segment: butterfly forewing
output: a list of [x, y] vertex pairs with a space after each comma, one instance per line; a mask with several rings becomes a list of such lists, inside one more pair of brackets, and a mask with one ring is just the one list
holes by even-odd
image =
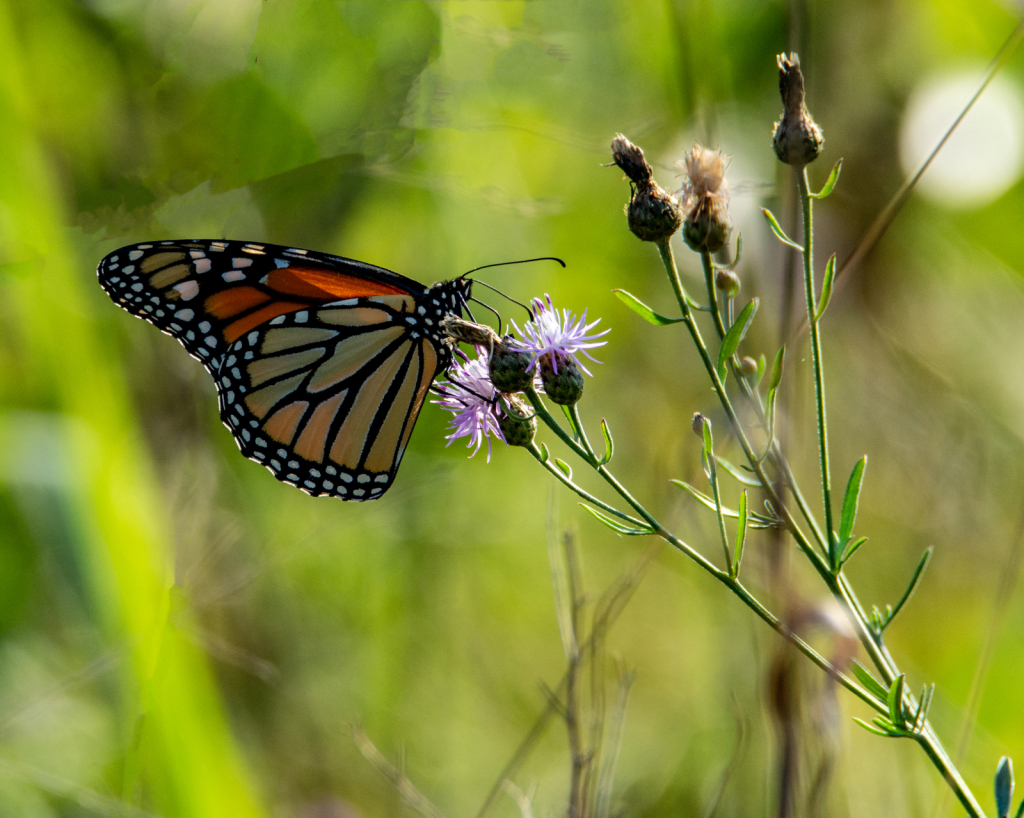
[[101, 285], [116, 303], [178, 339], [214, 376], [219, 394], [221, 417], [245, 455], [267, 467], [276, 477], [314, 495], [330, 495], [352, 500], [376, 499], [391, 485], [431, 381], [450, 364], [450, 343], [438, 326], [444, 314], [459, 313], [469, 294], [469, 282], [461, 279], [427, 288], [413, 280], [361, 262], [300, 249], [242, 242], [197, 240], [140, 244], [119, 249], [102, 260], [98, 270]]

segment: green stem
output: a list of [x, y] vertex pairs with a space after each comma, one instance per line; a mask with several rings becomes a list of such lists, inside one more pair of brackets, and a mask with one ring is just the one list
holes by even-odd
[[831, 490], [827, 435], [827, 424], [825, 404], [825, 392], [819, 326], [815, 315], [817, 311], [813, 269], [813, 245], [812, 200], [805, 166], [798, 176], [803, 215], [804, 247], [803, 255], [805, 292], [810, 335], [817, 420], [820, 466], [827, 542], [830, 568], [834, 574], [839, 570], [839, 557], [835, 540], [832, 512]]

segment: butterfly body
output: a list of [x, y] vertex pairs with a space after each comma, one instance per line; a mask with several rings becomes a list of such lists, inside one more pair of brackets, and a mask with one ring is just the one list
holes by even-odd
[[348, 500], [377, 499], [391, 485], [429, 386], [451, 363], [451, 342], [440, 329], [440, 321], [448, 314], [461, 315], [472, 282], [462, 278], [428, 287], [391, 271], [349, 259], [301, 249], [245, 242], [199, 240], [143, 243], [122, 248], [102, 259], [97, 272], [102, 286], [116, 304], [176, 338], [215, 377], [221, 416], [243, 454], [267, 467], [279, 479], [315, 496], [328, 495]]

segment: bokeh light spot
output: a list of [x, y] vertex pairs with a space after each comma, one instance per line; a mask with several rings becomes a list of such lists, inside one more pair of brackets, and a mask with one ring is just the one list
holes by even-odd
[[[918, 184], [917, 192], [936, 203], [952, 209], [974, 209], [994, 201], [1017, 182], [1024, 167], [1024, 110], [1017, 87], [1007, 79], [997, 76], [981, 96], [942, 149]], [[904, 113], [900, 136], [900, 161], [905, 174], [911, 178], [977, 89], [982, 72], [975, 70], [931, 76], [922, 81], [911, 95]]]

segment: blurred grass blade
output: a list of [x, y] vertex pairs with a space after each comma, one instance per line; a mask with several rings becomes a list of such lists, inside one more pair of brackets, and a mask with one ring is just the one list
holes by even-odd
[[819, 321], [823, 315], [828, 305], [832, 295], [835, 276], [836, 264], [836, 257], [834, 253], [827, 262], [819, 304], [815, 313], [814, 320]]
[[894, 607], [886, 615], [882, 623], [881, 628], [883, 630], [889, 626], [912, 596], [921, 580], [923, 573], [929, 562], [934, 548], [930, 547], [925, 550], [921, 558], [906, 590], [903, 595]]
[[736, 352], [746, 333], [756, 313], [760, 299], [754, 298], [744, 308], [724, 338], [720, 349], [717, 367], [720, 380], [724, 382], [727, 374], [727, 363]]
[[842, 506], [839, 535], [840, 547], [844, 547], [851, 540], [859, 504], [859, 496], [861, 489], [864, 472], [867, 461], [866, 454], [857, 463], [853, 469], [849, 478]]
[[810, 194], [813, 198], [823, 199], [829, 196], [833, 191], [840, 175], [843, 160], [841, 157], [832, 169], [829, 176], [824, 185], [819, 192]]
[[614, 289], [613, 291], [619, 299], [638, 315], [653, 325], [658, 326], [664, 326], [684, 321], [686, 319], [680, 318], [671, 318], [657, 313], [627, 291], [620, 289]]
[[783, 243], [801, 252], [805, 252], [803, 246], [791, 240], [785, 233], [774, 216], [769, 210], [762, 208], [762, 212], [769, 224], [771, 229], [777, 238]]
[[1011, 758], [1004, 756], [999, 760], [994, 781], [995, 798], [998, 818], [1008, 818], [1011, 806], [1014, 783]]
[[607, 741], [607, 751], [602, 761], [597, 786], [594, 812], [595, 818], [610, 818], [614, 778], [614, 774], [621, 748], [626, 708], [629, 694], [635, 675], [632, 671], [620, 677], [618, 692], [611, 716]]
[[639, 536], [652, 534], [654, 532], [649, 528], [644, 528], [628, 526], [619, 522], [610, 516], [584, 503], [579, 504], [605, 525], [620, 534], [628, 536]]

